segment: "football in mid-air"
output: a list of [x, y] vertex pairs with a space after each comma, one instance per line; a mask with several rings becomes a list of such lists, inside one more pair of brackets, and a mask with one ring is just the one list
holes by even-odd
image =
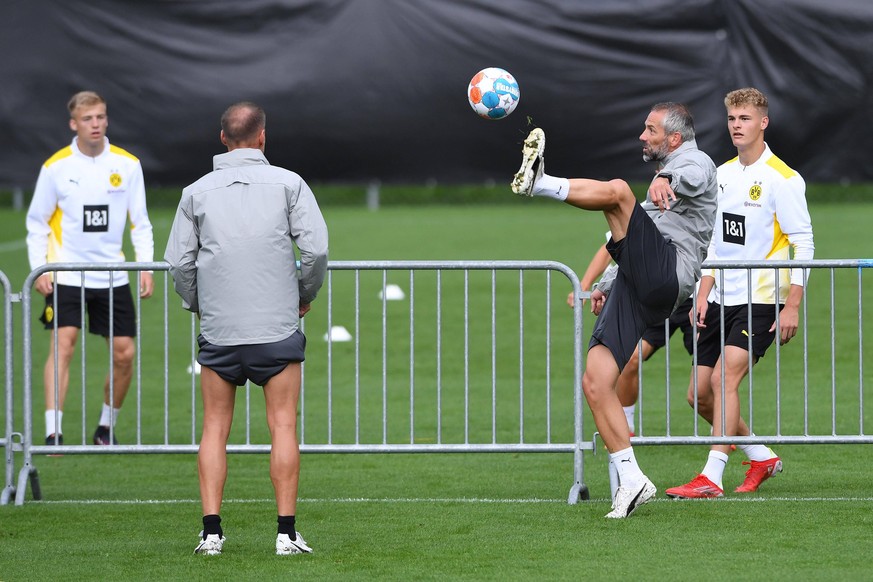
[[511, 114], [517, 106], [520, 98], [519, 85], [513, 76], [507, 71], [501, 68], [489, 67], [478, 72], [470, 81], [467, 94], [470, 105], [477, 114], [485, 119], [496, 120], [504, 118]]

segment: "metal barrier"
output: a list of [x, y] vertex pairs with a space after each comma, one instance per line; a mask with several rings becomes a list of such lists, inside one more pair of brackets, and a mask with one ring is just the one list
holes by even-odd
[[[777, 339], [759, 364], [751, 367], [742, 392], [743, 406], [742, 412], [752, 433], [759, 426], [762, 434], [746, 437], [711, 435], [709, 426], [704, 421], [702, 434], [699, 417], [685, 405], [684, 391], [682, 401], [674, 410], [671, 394], [676, 388], [671, 381], [671, 355], [669, 341], [667, 345], [663, 393], [652, 392], [650, 384], [643, 390], [643, 373], [641, 369], [636, 437], [631, 440], [634, 445], [687, 444], [838, 444], [873, 443], [873, 435], [865, 433], [864, 387], [865, 383], [865, 359], [869, 365], [872, 355], [863, 353], [864, 328], [871, 332], [871, 320], [864, 321], [864, 272], [873, 266], [873, 260], [814, 260], [810, 261], [710, 261], [703, 265], [723, 273], [724, 269], [745, 269], [750, 292], [752, 270], [771, 270], [777, 278], [779, 269], [806, 268], [811, 278], [806, 288], [800, 314], [800, 326], [793, 342], [782, 346]], [[680, 368], [686, 371], [680, 378], [682, 388], [689, 388], [689, 376], [696, 382], [696, 373], [689, 375], [695, 362], [681, 351]], [[820, 358], [809, 356], [822, 352], [829, 353], [824, 365], [810, 371], [810, 362], [819, 363]], [[852, 325], [837, 322], [835, 314], [851, 310]], [[796, 342], [802, 343], [802, 353], [791, 356], [786, 367], [783, 350], [797, 351]], [[849, 421], [848, 410], [857, 413], [857, 422]], [[657, 405], [647, 406], [646, 398], [656, 401]], [[797, 405], [797, 390], [802, 394], [801, 404]], [[774, 318], [778, 323], [779, 313], [774, 305]], [[644, 366], [660, 368], [661, 364], [656, 362]], [[787, 382], [791, 385], [787, 392], [783, 385]], [[648, 376], [646, 381], [661, 380]], [[837, 347], [837, 337], [843, 346]]]
[[[300, 440], [302, 453], [573, 452], [574, 478], [569, 501], [588, 498], [583, 469], [583, 452], [594, 445], [583, 441], [581, 376], [582, 370], [582, 317], [580, 300], [571, 319], [563, 301], [569, 291], [580, 289], [576, 273], [560, 263], [515, 261], [331, 262], [325, 286], [316, 305], [303, 322], [309, 341], [300, 401]], [[55, 264], [34, 270], [25, 280], [23, 298], [24, 372], [24, 464], [19, 473], [15, 504], [23, 504], [28, 479], [36, 500], [41, 496], [34, 454], [196, 453], [198, 449], [198, 410], [195, 354], [196, 320], [168, 302], [179, 303], [168, 282], [167, 263]], [[33, 423], [33, 361], [31, 288], [37, 277], [48, 271], [122, 271], [163, 271], [163, 292], [156, 292], [148, 311], [163, 318], [162, 337], [157, 339], [154, 324], [142, 329], [144, 303], [137, 298], [137, 347], [134, 380], [122, 413], [127, 419], [135, 396], [135, 443], [101, 447], [87, 445], [87, 400], [96, 396], [88, 388], [85, 334], [81, 333], [81, 441], [60, 446], [36, 444]], [[250, 399], [250, 386], [244, 386], [245, 423], [236, 423], [227, 448], [230, 453], [267, 453], [271, 449], [265, 427], [251, 419], [263, 409], [262, 398]], [[155, 377], [163, 367], [163, 394], [155, 395]], [[341, 327], [352, 326], [351, 342], [334, 333]], [[569, 285], [553, 285], [553, 272], [567, 277]], [[445, 304], [458, 307], [445, 316]], [[144, 388], [142, 375], [148, 375], [150, 388]], [[405, 300], [394, 301], [397, 288]]]
[[[27, 484], [29, 480], [34, 499], [41, 499], [38, 471], [33, 462], [33, 454], [64, 454], [82, 452], [92, 453], [113, 452], [105, 450], [111, 447], [86, 447], [85, 424], [86, 417], [85, 408], [87, 375], [87, 333], [81, 333], [80, 346], [81, 359], [82, 429], [81, 444], [55, 446], [33, 445], [33, 357], [31, 291], [37, 278], [46, 272], [77, 271], [84, 275], [84, 271], [111, 271], [110, 283], [116, 272], [124, 272], [123, 277], [128, 277], [128, 271], [167, 271], [167, 263], [148, 263], [118, 263], [104, 264], [60, 263], [45, 265], [34, 270], [26, 278], [21, 296], [23, 316], [22, 321], [23, 349], [23, 401], [24, 433], [22, 446], [23, 456], [23, 466], [19, 472], [17, 486], [15, 490], [15, 505], [23, 505]], [[140, 339], [137, 343], [135, 373], [136, 390], [137, 440], [140, 443], [141, 419], [142, 373], [141, 360], [142, 346], [141, 341], [141, 299], [135, 293], [137, 316], [136, 325], [137, 335]], [[110, 294], [109, 337], [109, 362], [112, 362], [113, 354], [112, 339], [113, 321], [112, 312], [113, 294]], [[121, 446], [113, 447], [118, 453], [135, 451], [138, 446]], [[55, 394], [58, 389], [57, 350], [55, 346]], [[164, 312], [167, 313], [167, 281], [165, 276], [164, 285]], [[164, 321], [164, 349], [166, 354], [167, 319], [165, 314]], [[109, 381], [111, 387], [113, 380], [113, 366], [109, 365]], [[52, 333], [57, 338], [57, 319]], [[84, 301], [82, 301], [82, 319], [84, 323]], [[57, 310], [57, 296], [55, 295], [54, 309]], [[165, 392], [168, 386], [165, 373]]]
[[[568, 503], [589, 498], [583, 470], [583, 451], [596, 451], [596, 436], [584, 434], [581, 378], [583, 365], [582, 312], [578, 278], [568, 267], [555, 262], [385, 261], [377, 262], [332, 262], [319, 301], [304, 322], [309, 341], [300, 402], [300, 440], [303, 453], [539, 452], [573, 452], [574, 478]], [[27, 278], [22, 295], [24, 344], [23, 443], [10, 448], [11, 376], [7, 375], [7, 500], [10, 494], [10, 451], [21, 449], [25, 460], [14, 492], [16, 505], [22, 503], [29, 478], [35, 499], [41, 498], [32, 454], [196, 453], [198, 416], [195, 355], [196, 319], [182, 312], [168, 282], [166, 263], [119, 263], [108, 265], [57, 264], [34, 271]], [[749, 371], [743, 411], [754, 437], [710, 435], [684, 401], [693, 362], [672, 356], [668, 341], [664, 359], [650, 359], [641, 370], [636, 445], [737, 443], [790, 444], [873, 443], [873, 435], [866, 434], [865, 383], [870, 386], [869, 357], [863, 350], [863, 339], [873, 323], [864, 319], [864, 275], [873, 265], [869, 260], [820, 260], [805, 262], [711, 262], [707, 267], [753, 269], [805, 268], [816, 272], [806, 290], [798, 336], [786, 347], [774, 345], [763, 360]], [[106, 447], [86, 446], [86, 406], [87, 362], [82, 336], [81, 443], [56, 447], [33, 443], [31, 287], [40, 273], [57, 270], [155, 271], [164, 273], [145, 320], [151, 324], [142, 329], [144, 303], [137, 299], [138, 335], [134, 390], [123, 411], [128, 416], [135, 406], [135, 436], [124, 435], [129, 444]], [[234, 453], [268, 453], [267, 429], [251, 419], [263, 411], [262, 398], [251, 398], [249, 385], [243, 388], [245, 423], [235, 423], [227, 451]], [[565, 276], [576, 293], [572, 321], [563, 305], [568, 288], [552, 283], [552, 272]], [[677, 404], [671, 372], [680, 371], [681, 398]], [[7, 363], [11, 358], [11, 315], [7, 315]], [[800, 352], [785, 359], [782, 351]]]
[[5, 428], [4, 435], [0, 442], [0, 446], [4, 447], [5, 459], [5, 484], [0, 497], [0, 505], [6, 505], [15, 492], [14, 479], [14, 436], [13, 428], [14, 418], [13, 349], [12, 288], [6, 275], [0, 270], [0, 283], [3, 289], [3, 311], [4, 357], [5, 369], [4, 380]]

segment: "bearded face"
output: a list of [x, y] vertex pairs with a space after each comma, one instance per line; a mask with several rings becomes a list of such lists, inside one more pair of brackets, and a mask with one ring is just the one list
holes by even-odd
[[638, 138], [643, 144], [643, 160], [646, 162], [663, 160], [669, 152], [669, 144], [667, 138], [668, 135], [664, 128], [664, 123], [665, 111], [651, 111], [646, 119], [644, 129]]
[[650, 142], [643, 144], [643, 160], [646, 162], [657, 161], [661, 161], [665, 159], [669, 152], [669, 148], [666, 140], [663, 140], [657, 144]]

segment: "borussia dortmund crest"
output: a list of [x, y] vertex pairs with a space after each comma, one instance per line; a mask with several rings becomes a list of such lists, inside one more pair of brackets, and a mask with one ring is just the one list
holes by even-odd
[[749, 192], [749, 196], [751, 200], [756, 201], [759, 199], [762, 193], [762, 189], [759, 182], [755, 182], [755, 184], [750, 188]]
[[116, 172], [111, 174], [109, 179], [110, 183], [113, 188], [118, 188], [122, 182], [122, 178], [120, 174]]

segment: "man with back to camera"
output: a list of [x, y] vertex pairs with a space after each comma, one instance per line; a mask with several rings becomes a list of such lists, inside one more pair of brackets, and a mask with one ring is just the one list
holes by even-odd
[[[124, 262], [123, 233], [129, 217], [137, 262], [152, 262], [154, 249], [152, 227], [148, 217], [142, 169], [138, 159], [125, 150], [110, 144], [106, 136], [108, 126], [107, 105], [102, 97], [90, 90], [74, 94], [68, 103], [70, 129], [77, 133], [70, 146], [61, 149], [45, 162], [40, 172], [26, 219], [28, 255], [31, 269], [55, 262]], [[34, 282], [34, 288], [47, 299], [41, 320], [46, 328], [52, 330], [57, 321], [57, 347], [52, 335], [44, 371], [46, 445], [63, 445], [63, 408], [69, 384], [69, 366], [81, 326], [81, 290], [83, 285], [89, 332], [104, 336], [109, 344], [110, 285], [113, 290], [112, 391], [108, 374], [104, 384], [104, 403], [93, 441], [97, 445], [117, 444], [114, 426], [132, 379], [136, 329], [135, 311], [127, 274], [102, 271], [85, 271], [83, 279], [79, 272], [44, 273]], [[140, 281], [140, 297], [149, 298], [153, 291], [153, 278], [150, 272], [142, 271]], [[54, 292], [57, 292], [58, 313], [54, 313]], [[55, 365], [58, 378], [55, 400]], [[56, 346], [58, 354], [57, 364], [54, 357]]]
[[[195, 554], [221, 555], [225, 539], [219, 516], [227, 473], [226, 446], [232, 422], [236, 388], [249, 380], [263, 387], [268, 425], [271, 436], [270, 475], [276, 496], [278, 529], [275, 547], [278, 556], [313, 552], [296, 529], [296, 509], [300, 463], [297, 435], [297, 411], [306, 339], [298, 326], [322, 284], [327, 270], [328, 230], [311, 189], [298, 174], [269, 164], [264, 155], [266, 115], [255, 103], [241, 102], [230, 106], [222, 115], [220, 138], [228, 152], [214, 156], [214, 170], [184, 189], [168, 241], [165, 257], [184, 308], [200, 315], [201, 334], [198, 338], [204, 421], [198, 461], [204, 527]], [[295, 245], [300, 253], [300, 275], [296, 268]]]
[[625, 518], [656, 495], [656, 488], [640, 469], [631, 446], [627, 421], [616, 393], [616, 385], [621, 371], [630, 359], [646, 327], [665, 320], [692, 293], [705, 257], [715, 218], [717, 187], [715, 165], [709, 157], [697, 148], [692, 117], [687, 108], [680, 103], [658, 103], [651, 108], [639, 139], [643, 142], [643, 160], [658, 162], [658, 171], [648, 187], [648, 199], [643, 206], [638, 204], [629, 186], [622, 180], [604, 181], [553, 177], [544, 173], [545, 134], [536, 127], [524, 142], [522, 164], [511, 185], [513, 191], [519, 195], [549, 197], [585, 210], [603, 211], [612, 235], [607, 248], [619, 267], [611, 280], [602, 280], [591, 296], [593, 309], [601, 311], [591, 338], [583, 381], [583, 390], [597, 426], [618, 473], [619, 483], [608, 518]]

